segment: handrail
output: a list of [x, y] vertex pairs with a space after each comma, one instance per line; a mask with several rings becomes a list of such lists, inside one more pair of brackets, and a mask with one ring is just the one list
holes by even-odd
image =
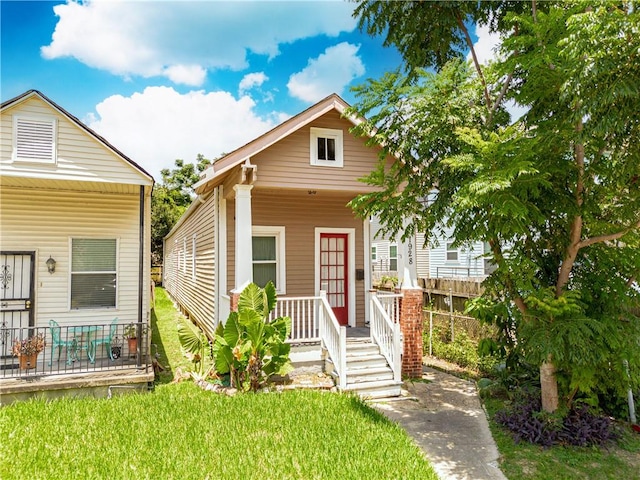
[[373, 291], [376, 295], [387, 314], [391, 320], [395, 323], [399, 323], [400, 311], [400, 299], [404, 296], [400, 293], [396, 293], [383, 291]]
[[400, 324], [392, 320], [380, 301], [376, 292], [372, 292], [370, 306], [370, 323], [371, 337], [374, 343], [378, 345], [380, 352], [386, 359], [394, 374], [394, 381], [401, 382], [401, 353], [402, 355]]
[[339, 379], [339, 387], [342, 391], [347, 387], [346, 368], [346, 327], [339, 324], [327, 299], [325, 291], [320, 291], [319, 323], [321, 343], [327, 350], [334, 364], [335, 369]]

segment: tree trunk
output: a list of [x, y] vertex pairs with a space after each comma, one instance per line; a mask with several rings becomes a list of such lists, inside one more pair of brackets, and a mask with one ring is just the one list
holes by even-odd
[[540, 367], [540, 379], [541, 389], [542, 409], [547, 412], [553, 413], [557, 410], [559, 405], [558, 388], [555, 372], [555, 367], [550, 356], [549, 356], [545, 362]]

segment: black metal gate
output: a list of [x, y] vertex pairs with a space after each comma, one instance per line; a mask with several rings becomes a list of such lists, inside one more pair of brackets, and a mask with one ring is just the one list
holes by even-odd
[[34, 282], [35, 252], [3, 251], [0, 254], [0, 358], [11, 356], [12, 337], [20, 336], [21, 328], [34, 327]]

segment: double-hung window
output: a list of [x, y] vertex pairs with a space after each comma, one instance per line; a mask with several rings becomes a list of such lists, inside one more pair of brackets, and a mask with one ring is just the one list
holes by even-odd
[[273, 282], [278, 293], [285, 293], [285, 227], [254, 226], [252, 230], [252, 254], [253, 280], [258, 286], [263, 287], [270, 281]]
[[447, 242], [446, 245], [446, 260], [449, 261], [456, 261], [456, 263], [459, 259], [458, 254], [458, 249], [453, 246], [455, 244], [452, 242]]
[[343, 167], [343, 134], [342, 130], [311, 127], [310, 131], [311, 133], [310, 151], [311, 155], [310, 162], [311, 165], [320, 166]]
[[397, 250], [397, 246], [396, 244], [392, 244], [389, 248], [389, 271], [397, 271], [398, 267], [398, 262], [397, 264], [398, 257]]
[[100, 239], [72, 238], [71, 243], [71, 296], [70, 301], [71, 309], [88, 309], [115, 308], [117, 295], [117, 249], [118, 243], [116, 239]]

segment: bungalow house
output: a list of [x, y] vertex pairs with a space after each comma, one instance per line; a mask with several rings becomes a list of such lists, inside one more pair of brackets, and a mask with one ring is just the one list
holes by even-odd
[[[72, 390], [83, 394], [104, 393], [110, 385], [146, 386], [154, 377], [149, 365], [147, 329], [150, 313], [150, 198], [154, 180], [146, 171], [39, 91], [31, 90], [1, 104], [0, 138], [0, 403], [7, 403], [35, 392], [52, 396]], [[19, 344], [39, 336], [44, 340], [44, 350], [34, 359]], [[127, 335], [139, 338], [134, 347], [124, 340]]]
[[[370, 396], [394, 395], [400, 392], [401, 366], [408, 375], [420, 373], [421, 333], [415, 325], [421, 318], [422, 291], [415, 288], [415, 281], [407, 281], [403, 301], [399, 302], [400, 295], [379, 295], [371, 291], [370, 222], [356, 217], [347, 203], [358, 194], [372, 191], [370, 186], [358, 181], [377, 166], [379, 150], [366, 145], [365, 140], [350, 133], [350, 128], [361, 119], [343, 115], [348, 105], [335, 93], [218, 160], [204, 172], [195, 187], [197, 197], [164, 240], [164, 286], [183, 311], [212, 338], [217, 325], [234, 309], [240, 292], [250, 281], [262, 285], [273, 280], [278, 292], [277, 314], [291, 316], [293, 325], [291, 339], [294, 361], [325, 360], [341, 389], [356, 390]], [[401, 328], [404, 336], [404, 356], [400, 347]], [[415, 275], [415, 268], [406, 268], [408, 276]], [[406, 245], [399, 249], [408, 258]], [[416, 294], [407, 300], [410, 290]]]

